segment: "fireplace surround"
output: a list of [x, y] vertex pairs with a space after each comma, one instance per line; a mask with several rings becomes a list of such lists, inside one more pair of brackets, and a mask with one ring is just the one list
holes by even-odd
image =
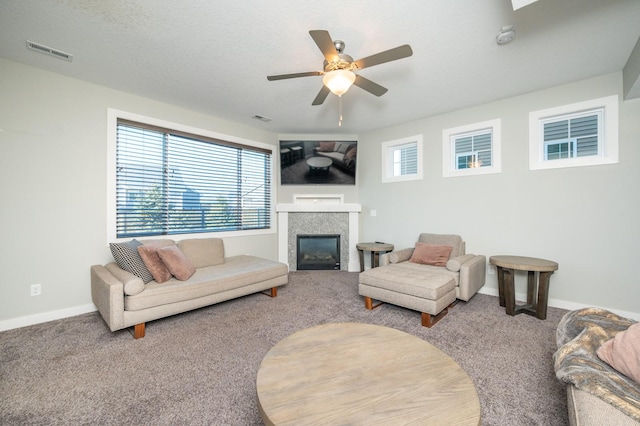
[[343, 195], [294, 195], [294, 203], [288, 204], [277, 204], [276, 209], [278, 216], [278, 260], [289, 265], [289, 270], [297, 270], [297, 234], [311, 235], [316, 234], [340, 234], [340, 270], [355, 272], [360, 272], [358, 252], [356, 246], [359, 240], [359, 215], [361, 211], [361, 204], [343, 203]]

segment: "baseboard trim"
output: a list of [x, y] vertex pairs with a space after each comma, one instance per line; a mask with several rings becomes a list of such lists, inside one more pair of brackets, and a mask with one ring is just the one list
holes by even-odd
[[[548, 306], [553, 307], [570, 310], [570, 311], [590, 307], [595, 307], [607, 310], [620, 316], [633, 319], [640, 322], [640, 313], [625, 311], [602, 306], [598, 306], [590, 304], [583, 304], [567, 301], [556, 299], [549, 299]], [[499, 297], [498, 289], [489, 287], [489, 288], [484, 287], [479, 290], [479, 293]], [[526, 293], [516, 293], [516, 300], [526, 300]]]
[[92, 303], [90, 304], [83, 305], [70, 308], [47, 312], [31, 315], [0, 321], [0, 331], [4, 331], [28, 326], [70, 317], [96, 311], [97, 307]]

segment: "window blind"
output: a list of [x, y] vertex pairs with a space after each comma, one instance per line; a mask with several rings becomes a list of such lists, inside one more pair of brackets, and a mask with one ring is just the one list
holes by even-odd
[[[474, 161], [479, 161], [481, 167], [492, 166], [492, 131], [483, 130], [483, 131], [462, 135], [454, 136], [454, 158], [470, 157], [477, 156]], [[464, 162], [457, 162], [455, 167], [459, 169], [468, 167], [466, 159]]]
[[192, 135], [119, 119], [117, 126], [116, 146], [116, 237], [129, 237], [227, 231], [269, 228], [271, 223], [271, 152], [249, 146]]
[[417, 145], [416, 141], [411, 143], [405, 144], [393, 147], [394, 171], [394, 176], [401, 176], [417, 174], [418, 170]]

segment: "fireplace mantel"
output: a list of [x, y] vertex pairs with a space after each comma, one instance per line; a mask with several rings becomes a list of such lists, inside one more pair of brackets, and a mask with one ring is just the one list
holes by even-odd
[[278, 260], [289, 265], [289, 213], [348, 213], [349, 222], [348, 227], [348, 261], [347, 270], [351, 272], [358, 272], [360, 269], [358, 253], [356, 247], [358, 242], [359, 226], [358, 218], [362, 208], [360, 204], [342, 203], [331, 203], [327, 204], [320, 202], [310, 202], [306, 203], [276, 204], [276, 211], [278, 214]]

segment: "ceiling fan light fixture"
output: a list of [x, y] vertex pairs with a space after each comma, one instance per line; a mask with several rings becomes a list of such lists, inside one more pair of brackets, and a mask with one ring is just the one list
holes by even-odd
[[323, 77], [323, 83], [334, 95], [341, 96], [347, 92], [354, 82], [357, 76], [352, 71], [343, 69], [338, 69], [331, 71], [327, 72]]

